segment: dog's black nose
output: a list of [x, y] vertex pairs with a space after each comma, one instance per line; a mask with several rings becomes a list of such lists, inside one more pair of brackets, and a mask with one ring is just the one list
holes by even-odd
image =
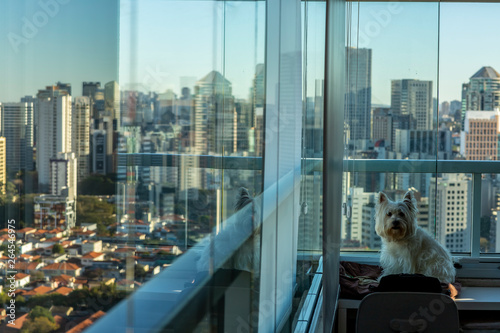
[[392, 222], [392, 226], [395, 227], [399, 227], [400, 226], [400, 222], [397, 220], [396, 220]]

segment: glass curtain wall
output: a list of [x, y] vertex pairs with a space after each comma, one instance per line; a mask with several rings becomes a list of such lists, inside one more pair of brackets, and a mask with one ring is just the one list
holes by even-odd
[[[484, 31], [495, 29], [490, 20], [484, 18], [499, 12], [500, 8], [497, 4], [472, 3], [447, 3], [353, 2], [348, 4], [345, 118], [344, 140], [345, 148], [345, 169], [343, 190], [344, 208], [341, 237], [343, 251], [367, 251], [380, 249], [380, 239], [374, 229], [374, 212], [378, 192], [383, 191], [393, 199], [401, 199], [408, 189], [413, 191], [418, 203], [418, 223], [457, 256], [473, 256], [498, 252], [498, 186], [497, 181], [498, 141], [499, 75], [495, 68], [497, 61], [495, 47], [485, 45], [497, 45], [485, 37]], [[485, 52], [476, 52], [481, 45]]]

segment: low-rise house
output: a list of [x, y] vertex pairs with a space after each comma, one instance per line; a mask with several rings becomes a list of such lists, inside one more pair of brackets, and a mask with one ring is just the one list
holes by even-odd
[[26, 228], [16, 230], [16, 239], [23, 240], [25, 240], [27, 235], [32, 234], [34, 234], [37, 230], [33, 228], [26, 227]]
[[21, 273], [17, 273], [15, 276], [15, 284], [16, 288], [21, 288], [30, 283], [30, 276], [29, 274]]
[[82, 246], [79, 244], [74, 244], [72, 245], [67, 247], [66, 250], [69, 256], [71, 257], [75, 257], [81, 254], [82, 252]]
[[23, 297], [25, 298], [29, 298], [33, 296], [37, 296], [44, 295], [52, 291], [53, 290], [52, 288], [48, 286], [43, 285], [38, 287], [37, 287], [22, 294]]
[[73, 287], [76, 279], [75, 277], [69, 275], [61, 274], [62, 275], [52, 277], [52, 281], [59, 287], [62, 286], [66, 286]]
[[41, 269], [41, 270], [45, 275], [46, 276], [57, 276], [62, 274], [71, 276], [76, 277], [81, 275], [82, 269], [82, 268], [75, 264], [64, 262], [60, 263], [54, 263], [46, 266]]
[[85, 240], [90, 240], [96, 237], [97, 234], [96, 231], [88, 230], [84, 231], [79, 231], [73, 232], [73, 235], [80, 239]]
[[62, 286], [53, 291], [53, 293], [57, 293], [62, 295], [65, 296], [69, 295], [73, 290], [73, 288], [67, 287], [66, 286]]
[[43, 258], [43, 261], [47, 264], [59, 263], [64, 261], [68, 260], [68, 256], [66, 253], [62, 254], [54, 254], [50, 253], [50, 255], [46, 257]]
[[89, 240], [91, 241], [86, 241], [82, 242], [81, 246], [82, 250], [82, 253], [95, 252], [102, 252], [102, 241], [100, 240]]
[[85, 254], [81, 257], [81, 261], [82, 265], [87, 266], [92, 266], [94, 261], [103, 261], [106, 254], [98, 252], [93, 252], [93, 251]]
[[32, 274], [43, 267], [44, 267], [44, 263], [34, 262], [23, 262], [20, 261], [16, 262], [14, 270], [18, 272], [26, 273], [27, 274]]
[[18, 247], [19, 253], [24, 254], [28, 252], [32, 251], [33, 247], [33, 243], [29, 242], [27, 242], [20, 244]]

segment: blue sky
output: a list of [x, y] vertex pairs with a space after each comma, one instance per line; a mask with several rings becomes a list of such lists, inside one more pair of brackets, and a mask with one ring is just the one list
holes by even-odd
[[491, 66], [500, 72], [500, 38], [498, 20], [500, 13], [500, 4], [472, 3], [474, 4], [454, 3], [378, 3], [364, 2], [359, 6], [359, 40], [357, 36], [358, 24], [357, 20], [358, 10], [357, 5], [353, 4], [352, 45], [372, 48], [372, 102], [390, 104], [390, 80], [406, 78], [411, 79], [430, 80], [434, 82], [434, 98], [437, 94], [437, 83], [439, 71], [439, 101], [448, 101], [461, 98], [461, 84], [468, 81], [471, 76], [483, 66]]
[[[247, 98], [256, 64], [264, 62], [265, 2], [240, 1], [236, 2], [151, 0], [133, 2], [129, 0], [1, 0], [0, 5], [0, 63], [9, 65], [0, 68], [0, 102], [17, 101], [22, 95], [33, 95], [41, 88], [59, 81], [72, 83], [75, 95], [81, 94], [82, 81], [99, 81], [103, 84], [117, 78], [123, 88], [133, 86], [162, 92], [169, 88], [179, 93], [181, 79], [191, 84], [214, 69], [220, 71], [233, 83], [233, 94], [239, 98]], [[373, 102], [389, 104], [390, 100], [390, 80], [408, 78], [434, 81], [434, 95], [438, 92], [437, 82], [439, 69], [439, 92], [441, 101], [460, 99], [461, 84], [466, 81], [482, 66], [489, 65], [500, 71], [500, 38], [498, 22], [500, 4], [380, 3], [366, 2], [359, 6], [359, 41], [356, 36], [358, 7], [354, 3], [351, 45], [373, 48], [372, 70]], [[324, 35], [324, 4], [311, 1], [309, 5], [308, 32], [308, 95], [312, 95], [314, 79], [321, 78], [324, 67], [322, 63]], [[41, 3], [57, 5], [56, 13], [46, 12]], [[39, 26], [26, 37], [22, 27], [36, 24]]]
[[[74, 95], [81, 94], [82, 81], [100, 81], [102, 85], [118, 78], [118, 0], [0, 0], [0, 7], [0, 86], [0, 102], [14, 102], [24, 95], [36, 95], [38, 90], [59, 81], [72, 83]], [[43, 7], [41, 3], [50, 5]]]

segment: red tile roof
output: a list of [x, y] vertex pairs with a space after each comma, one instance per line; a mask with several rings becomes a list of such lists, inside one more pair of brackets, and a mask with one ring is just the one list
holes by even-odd
[[60, 287], [54, 291], [54, 293], [58, 293], [65, 296], [69, 295], [73, 290], [72, 288], [66, 287], [62, 286], [64, 287]]
[[15, 279], [16, 281], [22, 279], [23, 279], [29, 276], [30, 276], [30, 275], [22, 273], [18, 273], [15, 275]]
[[41, 268], [43, 270], [76, 270], [81, 268], [77, 265], [76, 264], [63, 262], [64, 263], [54, 263]]
[[99, 311], [93, 314], [83, 321], [77, 325], [70, 329], [65, 332], [67, 333], [79, 333], [83, 332], [86, 328], [90, 326], [97, 320], [106, 314], [105, 312], [99, 310]]
[[103, 253], [91, 251], [92, 252], [89, 252], [82, 256], [82, 259], [94, 259], [99, 257], [103, 255]]
[[40, 286], [36, 288], [23, 294], [23, 296], [30, 296], [39, 295], [43, 295], [53, 290], [51, 289], [53, 288], [46, 286]]

